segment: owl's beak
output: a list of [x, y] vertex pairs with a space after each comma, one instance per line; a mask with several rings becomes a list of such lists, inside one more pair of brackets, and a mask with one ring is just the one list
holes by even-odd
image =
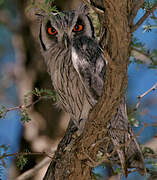
[[63, 40], [63, 43], [66, 49], [67, 48], [68, 48], [70, 44], [70, 40], [67, 34], [67, 33], [64, 32], [62, 42]]

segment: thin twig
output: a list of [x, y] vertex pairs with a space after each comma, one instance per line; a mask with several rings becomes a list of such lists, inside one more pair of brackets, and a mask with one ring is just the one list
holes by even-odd
[[149, 126], [145, 123], [143, 123], [143, 127], [141, 127], [141, 128], [136, 135], [136, 137], [139, 137], [142, 133], [146, 127], [147, 127]]
[[51, 158], [50, 160], [49, 156], [45, 158], [35, 166], [33, 166], [35, 167], [31, 169], [23, 173], [23, 174], [19, 176], [14, 180], [25, 180], [32, 177], [43, 167], [50, 162], [54, 155], [54, 153], [56, 149], [55, 150], [54, 149], [52, 153], [51, 151]]
[[15, 180], [25, 180], [30, 178], [34, 176], [35, 176], [35, 175], [40, 169], [46, 165], [51, 161], [50, 158], [47, 157], [45, 158], [33, 168], [25, 172], [16, 178]]
[[7, 113], [9, 111], [25, 108], [30, 108], [31, 107], [40, 101], [40, 100], [45, 99], [49, 99], [49, 98], [45, 96], [42, 96], [40, 97], [35, 101], [27, 105], [22, 105], [15, 107], [7, 109]]
[[34, 155], [43, 155], [48, 157], [52, 159], [53, 158], [49, 155], [47, 154], [49, 153], [43, 152], [16, 152], [18, 153], [5, 154], [1, 156], [0, 155], [0, 160], [6, 158], [6, 157], [17, 156], [21, 156]]
[[[6, 112], [7, 113], [10, 111], [19, 110], [27, 108], [25, 109], [27, 109], [31, 107], [40, 101], [40, 100], [45, 99], [50, 99], [48, 98], [52, 99], [51, 98], [46, 96], [42, 96], [40, 97], [35, 101], [27, 105], [23, 105], [25, 104], [14, 107], [9, 108], [4, 110], [6, 116]], [[1, 117], [0, 115], [0, 119], [1, 118], [4, 116]]]
[[146, 123], [144, 121], [143, 126], [142, 128], [141, 126], [141, 128], [136, 135], [136, 137], [139, 137], [142, 133], [146, 127], [157, 127], [157, 123]]
[[139, 96], [138, 97], [138, 101], [136, 105], [135, 110], [137, 110], [141, 102], [141, 99], [145, 96], [147, 95], [152, 91], [157, 89], [157, 83], [154, 84], [156, 85], [154, 85], [148, 90]]
[[132, 52], [132, 56], [136, 58], [145, 63], [149, 63], [149, 65], [152, 61], [148, 53], [145, 53], [138, 49], [134, 47], [131, 47], [132, 51], [130, 52]]
[[115, 146], [115, 144], [113, 149], [112, 152], [108, 153], [108, 150], [107, 149], [109, 144], [112, 140], [112, 138], [108, 138], [110, 139], [106, 142], [106, 148], [105, 147], [106, 151], [101, 157], [101, 159], [100, 159], [97, 161], [96, 161], [89, 156], [90, 155], [86, 153], [84, 147], [82, 146], [83, 153], [84, 153], [86, 157], [91, 161], [86, 163], [91, 167], [95, 167], [99, 165], [103, 162], [108, 163], [110, 163], [109, 158], [113, 156], [117, 151], [117, 149], [119, 150], [123, 149], [124, 146], [127, 150], [127, 147], [129, 147], [129, 145], [131, 142], [136, 136], [132, 135], [134, 136], [130, 136], [130, 140], [129, 138], [128, 141], [126, 143], [122, 143], [118, 145]]
[[110, 162], [107, 158], [107, 156], [105, 153], [101, 158], [101, 160], [95, 161], [90, 157], [88, 153], [86, 153], [83, 146], [82, 147], [84, 155], [91, 161], [88, 161], [87, 164], [91, 167], [95, 167], [99, 165], [103, 162], [107, 163], [111, 163]]
[[138, 28], [146, 19], [157, 7], [157, 3], [155, 3], [151, 9], [144, 14], [136, 24], [132, 27], [131, 32], [133, 32], [138, 29]]

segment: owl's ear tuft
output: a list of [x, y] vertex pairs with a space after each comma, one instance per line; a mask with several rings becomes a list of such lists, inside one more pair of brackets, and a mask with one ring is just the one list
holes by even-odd
[[81, 14], [88, 15], [89, 13], [89, 9], [87, 5], [83, 3], [81, 3], [78, 8], [77, 11], [80, 15]]

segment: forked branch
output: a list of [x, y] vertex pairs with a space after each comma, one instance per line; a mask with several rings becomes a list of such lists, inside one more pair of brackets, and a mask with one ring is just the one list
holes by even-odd
[[139, 9], [140, 9], [144, 2], [144, 0], [137, 0], [139, 1], [135, 1], [133, 5], [133, 10], [132, 8], [131, 14], [129, 20], [129, 24], [131, 24], [131, 26], [137, 13]]
[[157, 7], [157, 1], [149, 11], [146, 11], [146, 12], [139, 20], [132, 28], [131, 31], [132, 32], [136, 31], [138, 28], [148, 17]]

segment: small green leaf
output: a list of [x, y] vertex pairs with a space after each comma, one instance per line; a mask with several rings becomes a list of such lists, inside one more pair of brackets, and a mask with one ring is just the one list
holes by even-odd
[[28, 160], [27, 158], [22, 155], [18, 156], [17, 157], [17, 166], [21, 171], [23, 168], [26, 164]]
[[0, 111], [0, 118], [4, 118], [7, 112], [7, 111], [6, 107], [2, 105]]
[[129, 119], [130, 122], [132, 126], [137, 127], [139, 127], [139, 121], [135, 118], [133, 117]]
[[122, 168], [117, 167], [114, 171], [116, 174], [122, 174]]
[[154, 154], [154, 152], [151, 148], [147, 147], [144, 147], [143, 149], [143, 153], [147, 153]]
[[22, 109], [21, 112], [21, 120], [23, 123], [31, 121], [31, 119], [28, 114], [26, 110], [24, 109]]
[[149, 11], [153, 6], [153, 2], [152, 4], [151, 0], [148, 0], [143, 3], [143, 7], [142, 7], [145, 11]]

